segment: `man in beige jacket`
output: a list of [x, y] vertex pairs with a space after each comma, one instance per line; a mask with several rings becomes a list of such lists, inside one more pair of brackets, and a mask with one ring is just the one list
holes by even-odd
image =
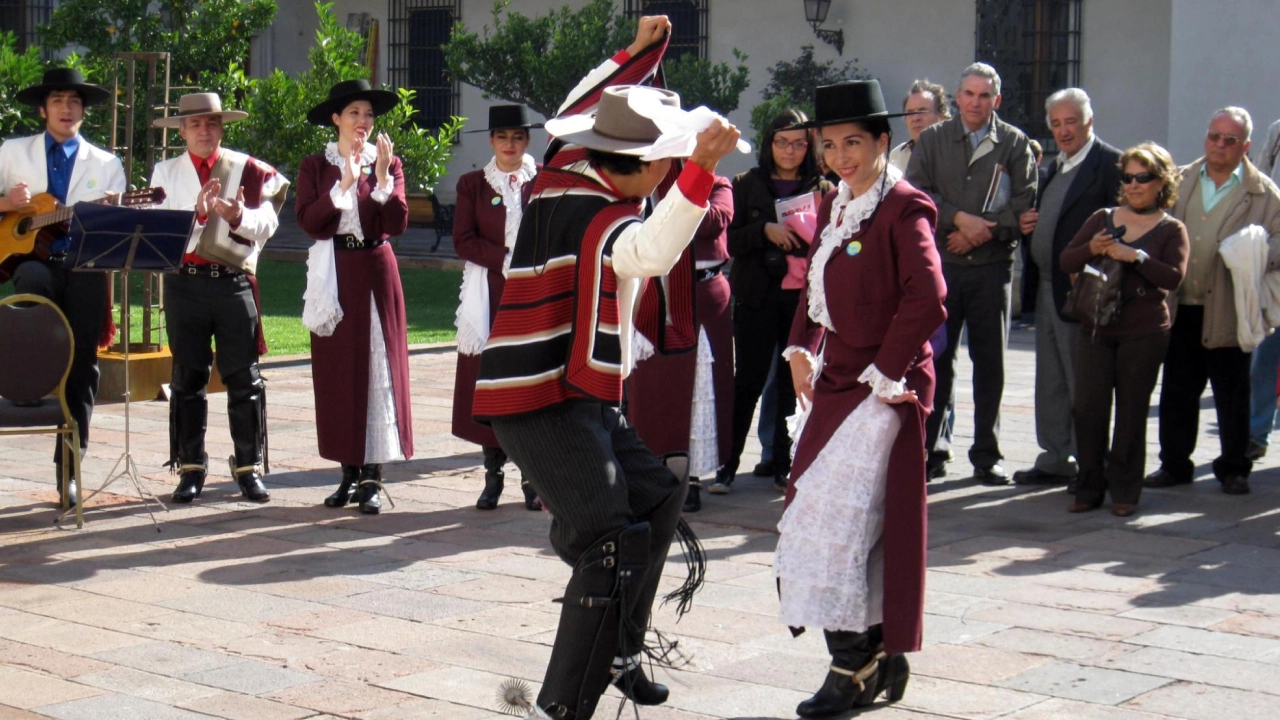
[[1182, 169], [1183, 177], [1173, 215], [1186, 224], [1191, 246], [1187, 273], [1177, 295], [1177, 308], [1165, 362], [1159, 410], [1160, 468], [1144, 480], [1145, 487], [1166, 487], [1189, 483], [1194, 479], [1193, 453], [1198, 430], [1199, 400], [1207, 382], [1211, 384], [1218, 420], [1221, 454], [1213, 461], [1213, 471], [1225, 494], [1248, 494], [1248, 477], [1253, 461], [1248, 457], [1251, 354], [1240, 350], [1237, 339], [1237, 319], [1231, 274], [1217, 252], [1221, 242], [1247, 225], [1260, 225], [1268, 231], [1270, 249], [1266, 272], [1280, 270], [1280, 190], [1247, 159], [1252, 123], [1247, 110], [1230, 106], [1214, 113], [1205, 134], [1205, 156]]

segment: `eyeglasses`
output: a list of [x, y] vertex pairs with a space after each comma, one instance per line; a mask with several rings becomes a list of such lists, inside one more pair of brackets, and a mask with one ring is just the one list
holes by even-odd
[[789, 141], [780, 137], [775, 137], [773, 141], [773, 147], [780, 151], [790, 148], [797, 151], [802, 151], [808, 148], [809, 144], [808, 140], [802, 140]]
[[1158, 174], [1151, 172], [1137, 173], [1139, 174], [1121, 173], [1120, 178], [1122, 184], [1127, 185], [1136, 181], [1141, 184], [1146, 184], [1160, 179]]
[[1241, 142], [1242, 138], [1235, 135], [1225, 134], [1214, 131], [1208, 131], [1206, 138], [1211, 143], [1217, 144], [1220, 142], [1227, 147], [1233, 147]]

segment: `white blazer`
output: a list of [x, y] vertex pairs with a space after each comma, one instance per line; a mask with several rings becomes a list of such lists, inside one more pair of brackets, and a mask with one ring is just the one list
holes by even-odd
[[[120, 159], [113, 154], [94, 146], [81, 136], [67, 194], [67, 206], [82, 201], [98, 200], [108, 193], [124, 193], [127, 188], [127, 179]], [[32, 136], [4, 141], [0, 148], [0, 193], [6, 193], [17, 184], [26, 183], [32, 195], [48, 191], [48, 170], [45, 146], [45, 132]]]
[[[150, 186], [164, 188], [167, 200], [156, 208], [193, 211], [201, 186], [197, 172], [188, 152], [184, 151], [181, 155], [158, 163], [153, 172]], [[245, 208], [236, 235], [252, 242], [255, 246], [247, 260], [249, 267], [254, 267], [263, 246], [278, 228], [279, 222], [275, 207], [265, 197], [276, 194], [279, 184], [288, 182], [278, 173], [264, 184], [271, 186], [263, 188], [264, 202], [256, 209]], [[220, 194], [223, 199], [234, 199], [241, 184], [241, 174], [250, 156], [221, 147], [220, 153], [231, 163], [232, 171]], [[194, 252], [206, 226], [197, 222], [185, 251]], [[225, 240], [231, 231], [230, 226], [218, 216], [211, 214], [207, 221], [214, 222], [221, 238]]]

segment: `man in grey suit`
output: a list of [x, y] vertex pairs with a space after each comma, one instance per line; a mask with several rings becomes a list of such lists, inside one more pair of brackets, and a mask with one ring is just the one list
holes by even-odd
[[[947, 287], [946, 348], [936, 362], [937, 380], [935, 396], [940, 409], [953, 397], [956, 355], [961, 332], [967, 325], [969, 355], [973, 363], [974, 413], [974, 443], [969, 453], [976, 478], [989, 485], [1009, 484], [1009, 477], [999, 463], [1003, 459], [998, 440], [999, 413], [1004, 381], [1004, 356], [1007, 340], [1014, 251], [1020, 237], [1020, 216], [1033, 206], [1037, 177], [1034, 157], [1024, 133], [995, 116], [1001, 100], [999, 75], [989, 64], [975, 63], [964, 69], [956, 96], [959, 115], [922, 131], [908, 166], [907, 180], [931, 196], [938, 208], [937, 236]], [[944, 412], [931, 413], [925, 428], [930, 477], [941, 477], [950, 458], [949, 441], [939, 436]]]
[[1038, 272], [1035, 318], [1036, 336], [1035, 415], [1037, 441], [1042, 451], [1031, 468], [1014, 472], [1014, 481], [1019, 484], [1071, 483], [1077, 474], [1071, 400], [1075, 394], [1074, 354], [1078, 323], [1061, 312], [1071, 280], [1059, 267], [1058, 257], [1087, 219], [1099, 209], [1116, 206], [1120, 189], [1119, 150], [1098, 139], [1093, 131], [1094, 119], [1089, 97], [1082, 89], [1070, 88], [1053, 93], [1046, 101], [1046, 120], [1060, 151], [1058, 156], [1040, 165], [1036, 208], [1022, 215], [1022, 233], [1030, 237], [1030, 257]]

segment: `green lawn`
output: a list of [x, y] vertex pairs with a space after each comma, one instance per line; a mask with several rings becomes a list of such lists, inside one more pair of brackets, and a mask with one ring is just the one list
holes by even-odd
[[[258, 269], [264, 330], [270, 351], [269, 357], [308, 353], [310, 349], [309, 333], [301, 323], [306, 267], [304, 263], [261, 262]], [[454, 271], [401, 268], [408, 321], [408, 338], [410, 344], [452, 341], [456, 334], [454, 322], [462, 273]], [[134, 276], [131, 283], [134, 302], [131, 315], [131, 335], [136, 343], [142, 338], [141, 276]], [[0, 298], [13, 293], [12, 284], [0, 285]]]

